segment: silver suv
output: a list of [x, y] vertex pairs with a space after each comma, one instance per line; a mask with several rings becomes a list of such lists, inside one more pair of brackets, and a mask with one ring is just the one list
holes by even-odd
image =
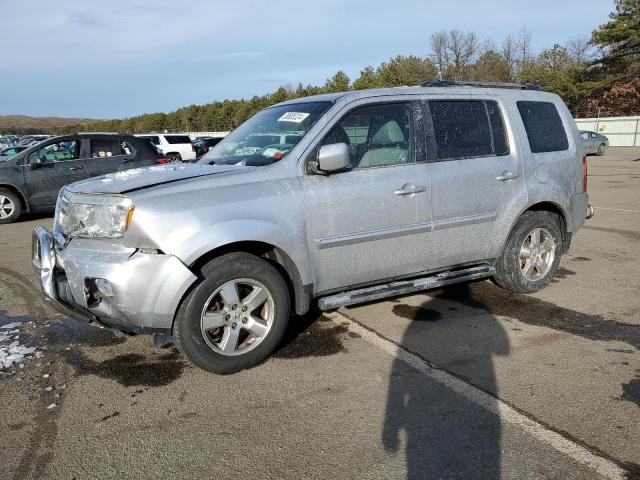
[[127, 333], [155, 333], [160, 340], [168, 335], [193, 364], [212, 372], [229, 373], [258, 364], [279, 345], [292, 314], [303, 315], [314, 301], [324, 310], [490, 276], [498, 285], [515, 292], [532, 293], [549, 284], [576, 231], [583, 225], [589, 208], [586, 190], [586, 164], [577, 127], [560, 97], [525, 85], [466, 85], [429, 81], [420, 87], [356, 91], [298, 99], [264, 109], [230, 134], [195, 164], [174, 164], [120, 172], [72, 184], [59, 194], [53, 231], [38, 226], [33, 233], [33, 262], [46, 295], [68, 315]]

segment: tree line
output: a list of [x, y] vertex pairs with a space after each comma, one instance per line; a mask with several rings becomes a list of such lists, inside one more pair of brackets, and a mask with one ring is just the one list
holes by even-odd
[[536, 83], [545, 90], [559, 94], [576, 117], [640, 115], [640, 0], [615, 0], [615, 9], [609, 16], [609, 20], [592, 32], [590, 37], [576, 36], [563, 45], [557, 44], [540, 52], [533, 52], [530, 32], [524, 27], [514, 36], [508, 35], [500, 44], [491, 39], [481, 40], [475, 33], [456, 30], [435, 32], [429, 39], [430, 53], [423, 57], [414, 55], [394, 57], [376, 67], [367, 65], [353, 82], [344, 71], [337, 72], [322, 85], [281, 86], [275, 92], [249, 99], [217, 101], [203, 105], [191, 105], [169, 113], [150, 113], [129, 118], [102, 121], [87, 127], [70, 126], [57, 128], [57, 134], [86, 130], [113, 131], [137, 133], [155, 131], [225, 131], [232, 130], [258, 111], [276, 103], [304, 96], [370, 88], [418, 85], [429, 79], [497, 81], [502, 82]]

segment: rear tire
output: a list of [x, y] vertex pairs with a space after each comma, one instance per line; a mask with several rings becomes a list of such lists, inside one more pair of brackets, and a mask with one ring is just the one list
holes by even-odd
[[170, 153], [168, 154], [167, 155], [167, 159], [168, 157], [171, 161], [182, 162], [182, 158], [180, 154], [178, 153]]
[[517, 293], [532, 293], [540, 290], [549, 284], [558, 268], [562, 252], [562, 245], [561, 222], [557, 214], [546, 211], [528, 211], [523, 214], [512, 229], [501, 255], [496, 262], [496, 274], [494, 279], [497, 284], [503, 288]]
[[290, 304], [290, 294], [284, 279], [275, 267], [263, 259], [247, 253], [238, 252], [224, 255], [209, 262], [201, 269], [203, 279], [186, 297], [179, 309], [175, 321], [173, 335], [175, 344], [192, 364], [207, 371], [220, 374], [230, 374], [257, 365], [272, 353], [283, 338], [289, 320]]
[[7, 224], [15, 222], [20, 216], [22, 212], [22, 203], [20, 198], [17, 194], [10, 190], [0, 188], [0, 224]]
[[597, 153], [598, 156], [602, 156], [605, 154], [606, 150], [606, 146], [605, 144], [601, 144], [598, 148]]

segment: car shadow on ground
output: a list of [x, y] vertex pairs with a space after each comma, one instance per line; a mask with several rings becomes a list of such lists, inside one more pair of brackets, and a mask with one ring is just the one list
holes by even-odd
[[[403, 359], [395, 358], [388, 386], [386, 411], [382, 433], [382, 443], [387, 452], [405, 451], [407, 479], [440, 478], [472, 478], [491, 479], [500, 477], [501, 451], [501, 425], [499, 417], [410, 366]], [[443, 349], [459, 349], [464, 354], [452, 356], [452, 362], [467, 363], [484, 391], [496, 391], [496, 381], [493, 362], [493, 355], [506, 355], [509, 350], [509, 340], [503, 328], [493, 316], [484, 312], [484, 304], [473, 300], [471, 285], [459, 285], [434, 292], [437, 296], [419, 307], [401, 304], [402, 299], [397, 300], [392, 312], [411, 320], [400, 343], [403, 348], [425, 359], [433, 358], [432, 353], [441, 358]], [[471, 325], [446, 343], [442, 340], [451, 331], [460, 332], [459, 325], [452, 327], [452, 323], [468, 323], [464, 315], [459, 313], [451, 300], [476, 307], [483, 326]], [[448, 369], [446, 363], [440, 367]]]

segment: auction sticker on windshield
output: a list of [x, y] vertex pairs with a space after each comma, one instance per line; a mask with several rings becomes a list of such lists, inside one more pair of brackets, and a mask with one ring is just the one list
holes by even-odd
[[310, 114], [301, 112], [287, 112], [281, 116], [278, 120], [280, 122], [289, 122], [300, 123], [306, 119]]

